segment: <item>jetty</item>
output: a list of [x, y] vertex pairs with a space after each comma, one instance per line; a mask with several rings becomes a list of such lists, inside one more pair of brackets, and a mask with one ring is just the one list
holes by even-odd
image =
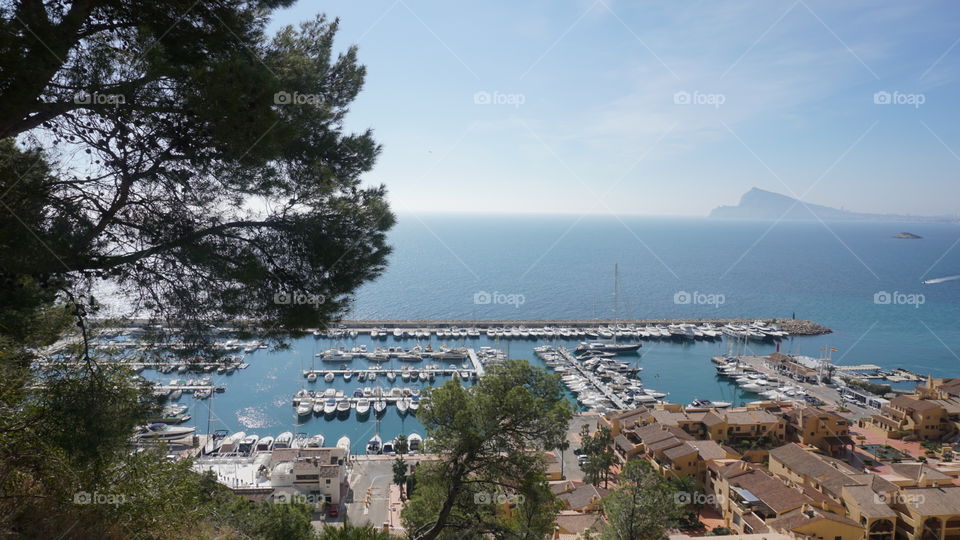
[[583, 364], [574, 357], [566, 348], [561, 347], [556, 350], [569, 364], [580, 375], [589, 381], [595, 388], [614, 404], [615, 408], [619, 410], [625, 410], [629, 408], [619, 396], [605, 384], [597, 379], [593, 373], [588, 370], [584, 369]]

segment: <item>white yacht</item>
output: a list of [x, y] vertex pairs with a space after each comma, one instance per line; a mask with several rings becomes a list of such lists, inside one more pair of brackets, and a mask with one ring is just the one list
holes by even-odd
[[338, 449], [339, 448], [345, 450], [349, 454], [351, 450], [350, 441], [349, 437], [343, 435], [338, 441], [336, 445]]
[[365, 398], [361, 398], [357, 403], [356, 408], [356, 412], [357, 416], [363, 416], [368, 414], [370, 410], [371, 405], [369, 399]]

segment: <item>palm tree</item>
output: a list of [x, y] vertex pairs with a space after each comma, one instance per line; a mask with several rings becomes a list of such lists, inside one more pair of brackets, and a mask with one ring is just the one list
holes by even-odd
[[560, 451], [561, 475], [561, 479], [565, 479], [564, 464], [564, 451], [570, 448], [570, 442], [566, 439], [564, 439], [560, 442], [559, 442], [556, 448]]
[[408, 480], [408, 468], [406, 463], [402, 456], [398, 456], [393, 465], [393, 483], [397, 485], [400, 489], [401, 500], [404, 500], [404, 487]]

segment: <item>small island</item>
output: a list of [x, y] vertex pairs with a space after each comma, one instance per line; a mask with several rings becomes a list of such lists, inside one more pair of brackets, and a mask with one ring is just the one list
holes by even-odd
[[918, 235], [912, 233], [906, 232], [902, 232], [893, 236], [894, 238], [903, 239], [922, 239], [922, 237]]

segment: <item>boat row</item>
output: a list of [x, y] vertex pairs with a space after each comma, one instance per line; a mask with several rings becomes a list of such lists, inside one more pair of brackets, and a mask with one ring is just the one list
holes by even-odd
[[638, 366], [603, 355], [590, 355], [570, 358], [563, 350], [548, 346], [539, 346], [534, 348], [534, 354], [541, 358], [547, 367], [561, 375], [561, 379], [570, 392], [576, 395], [577, 403], [590, 410], [601, 412], [609, 410], [621, 409], [656, 403], [668, 395], [645, 387], [636, 375], [643, 369]]
[[314, 336], [338, 339], [350, 338], [354, 339], [364, 334], [373, 339], [386, 339], [391, 336], [395, 339], [429, 339], [435, 336], [439, 339], [471, 339], [485, 336], [492, 339], [580, 339], [646, 338], [651, 339], [661, 338], [678, 339], [716, 339], [722, 336], [722, 330], [710, 323], [693, 324], [687, 323], [644, 325], [625, 324], [590, 327], [562, 327], [492, 326], [484, 329], [451, 327], [445, 328], [376, 328], [365, 330], [339, 328], [326, 331], [314, 331]]
[[332, 370], [328, 371], [308, 370], [303, 372], [308, 382], [313, 383], [321, 379], [328, 384], [336, 381], [338, 374], [346, 383], [355, 379], [359, 382], [375, 382], [381, 375], [392, 383], [399, 379], [404, 382], [433, 382], [437, 375], [448, 375], [456, 379], [476, 381], [478, 377], [476, 372], [466, 364], [459, 366], [450, 363], [446, 368], [435, 365], [428, 365], [422, 370], [411, 369], [407, 366], [399, 370], [383, 370], [376, 368], [365, 370], [349, 370], [345, 364], [337, 371]]
[[377, 347], [371, 352], [365, 344], [352, 347], [348, 350], [344, 347], [332, 347], [314, 355], [325, 362], [350, 362], [358, 357], [375, 362], [387, 362], [393, 359], [410, 362], [419, 362], [426, 358], [439, 359], [463, 359], [468, 358], [469, 354], [467, 349], [463, 347], [452, 348], [442, 344], [436, 351], [431, 345], [422, 346], [418, 345], [409, 349], [401, 347]]
[[351, 397], [344, 396], [344, 392], [330, 388], [323, 392], [312, 392], [303, 388], [293, 397], [293, 405], [296, 409], [297, 417], [303, 419], [314, 415], [329, 417], [346, 417], [354, 408], [358, 418], [368, 417], [372, 410], [376, 416], [383, 415], [390, 404], [394, 404], [401, 415], [409, 413], [414, 414], [419, 409], [422, 399], [418, 389], [398, 388], [393, 388], [387, 391], [379, 387], [371, 388], [355, 389]]
[[723, 325], [722, 332], [728, 336], [740, 339], [745, 339], [757, 341], [770, 341], [783, 339], [791, 335], [787, 332], [782, 330], [775, 324], [766, 324], [765, 322], [757, 320], [749, 324], [740, 325], [732, 324]]
[[[294, 433], [287, 431], [275, 437], [271, 436], [260, 437], [256, 434], [248, 434], [242, 431], [227, 435], [219, 431], [214, 437], [215, 443], [214, 453], [225, 455], [253, 456], [259, 453], [292, 448], [323, 448], [326, 440], [323, 434], [308, 435], [302, 432]], [[349, 453], [351, 449], [351, 442], [348, 436], [343, 436], [336, 442], [336, 447], [344, 450]]]
[[772, 378], [735, 359], [731, 359], [728, 363], [716, 366], [718, 377], [730, 380], [737, 384], [744, 391], [756, 394], [771, 400], [782, 400], [803, 399], [807, 398], [807, 392], [799, 386], [785, 384], [783, 381]]
[[413, 433], [404, 437], [398, 436], [391, 440], [384, 442], [379, 434], [370, 439], [366, 446], [366, 454], [371, 455], [419, 454], [424, 453], [426, 441], [417, 433]]

